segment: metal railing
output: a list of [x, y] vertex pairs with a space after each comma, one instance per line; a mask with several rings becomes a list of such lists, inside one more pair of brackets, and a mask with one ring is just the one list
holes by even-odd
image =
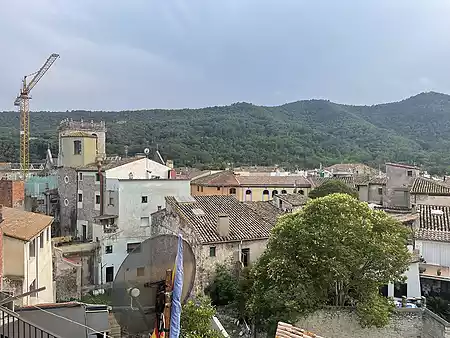
[[50, 332], [27, 320], [23, 318], [18, 314], [0, 305], [0, 338], [64, 338], [60, 336]]

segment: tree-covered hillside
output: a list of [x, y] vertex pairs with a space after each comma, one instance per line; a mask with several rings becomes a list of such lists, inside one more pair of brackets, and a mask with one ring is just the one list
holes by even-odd
[[[257, 164], [261, 165], [278, 164], [293, 167], [313, 167], [320, 163], [327, 164], [358, 161], [377, 166], [387, 161], [398, 161], [421, 164], [434, 171], [445, 171], [450, 168], [450, 154], [446, 153], [450, 145], [450, 96], [433, 92], [421, 94], [399, 102], [370, 106], [353, 106], [337, 104], [323, 100], [300, 101], [274, 107], [257, 106], [246, 103], [237, 103], [229, 106], [198, 109], [156, 110], [109, 112], [72, 111], [60, 112], [31, 112], [31, 160], [44, 158], [46, 146], [50, 142], [53, 153], [57, 153], [57, 130], [60, 120], [65, 118], [106, 121], [108, 130], [107, 137], [107, 150], [109, 154], [124, 155], [124, 146], [128, 145], [129, 154], [143, 151], [144, 146], [159, 147], [165, 157], [174, 159], [176, 165], [218, 165], [229, 162], [236, 164]], [[17, 112], [2, 112], [0, 116], [0, 161], [17, 161], [19, 153], [19, 116]]]

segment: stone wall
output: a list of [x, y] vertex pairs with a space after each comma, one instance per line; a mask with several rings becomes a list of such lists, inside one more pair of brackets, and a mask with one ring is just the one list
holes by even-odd
[[76, 228], [77, 194], [77, 174], [75, 169], [71, 168], [58, 168], [58, 193], [60, 197], [60, 232], [61, 236], [75, 235]]
[[399, 309], [393, 314], [391, 322], [385, 328], [362, 328], [359, 324], [358, 319], [353, 309], [349, 308], [334, 309], [328, 308], [316, 312], [309, 316], [298, 321], [295, 325], [327, 338], [358, 338], [362, 337], [367, 338], [450, 338], [450, 324], [427, 309]]
[[56, 247], [53, 247], [53, 258], [54, 264], [53, 279], [55, 283], [56, 295], [56, 302], [69, 301], [75, 299], [80, 300], [82, 295], [81, 294], [81, 265], [71, 262], [65, 258], [63, 256], [62, 250]]

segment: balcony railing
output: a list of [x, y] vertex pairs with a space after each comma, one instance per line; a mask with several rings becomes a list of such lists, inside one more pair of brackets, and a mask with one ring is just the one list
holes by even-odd
[[23, 318], [16, 313], [4, 307], [0, 306], [0, 338], [64, 338], [60, 336], [50, 332], [27, 320]]

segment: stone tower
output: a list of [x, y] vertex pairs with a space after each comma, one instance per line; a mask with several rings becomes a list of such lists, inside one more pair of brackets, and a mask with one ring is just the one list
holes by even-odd
[[104, 121], [96, 122], [92, 121], [88, 122], [82, 121], [74, 121], [71, 119], [66, 119], [61, 121], [58, 129], [59, 139], [58, 166], [69, 167], [83, 166], [89, 163], [94, 163], [98, 157], [105, 158], [106, 156], [106, 127]]

